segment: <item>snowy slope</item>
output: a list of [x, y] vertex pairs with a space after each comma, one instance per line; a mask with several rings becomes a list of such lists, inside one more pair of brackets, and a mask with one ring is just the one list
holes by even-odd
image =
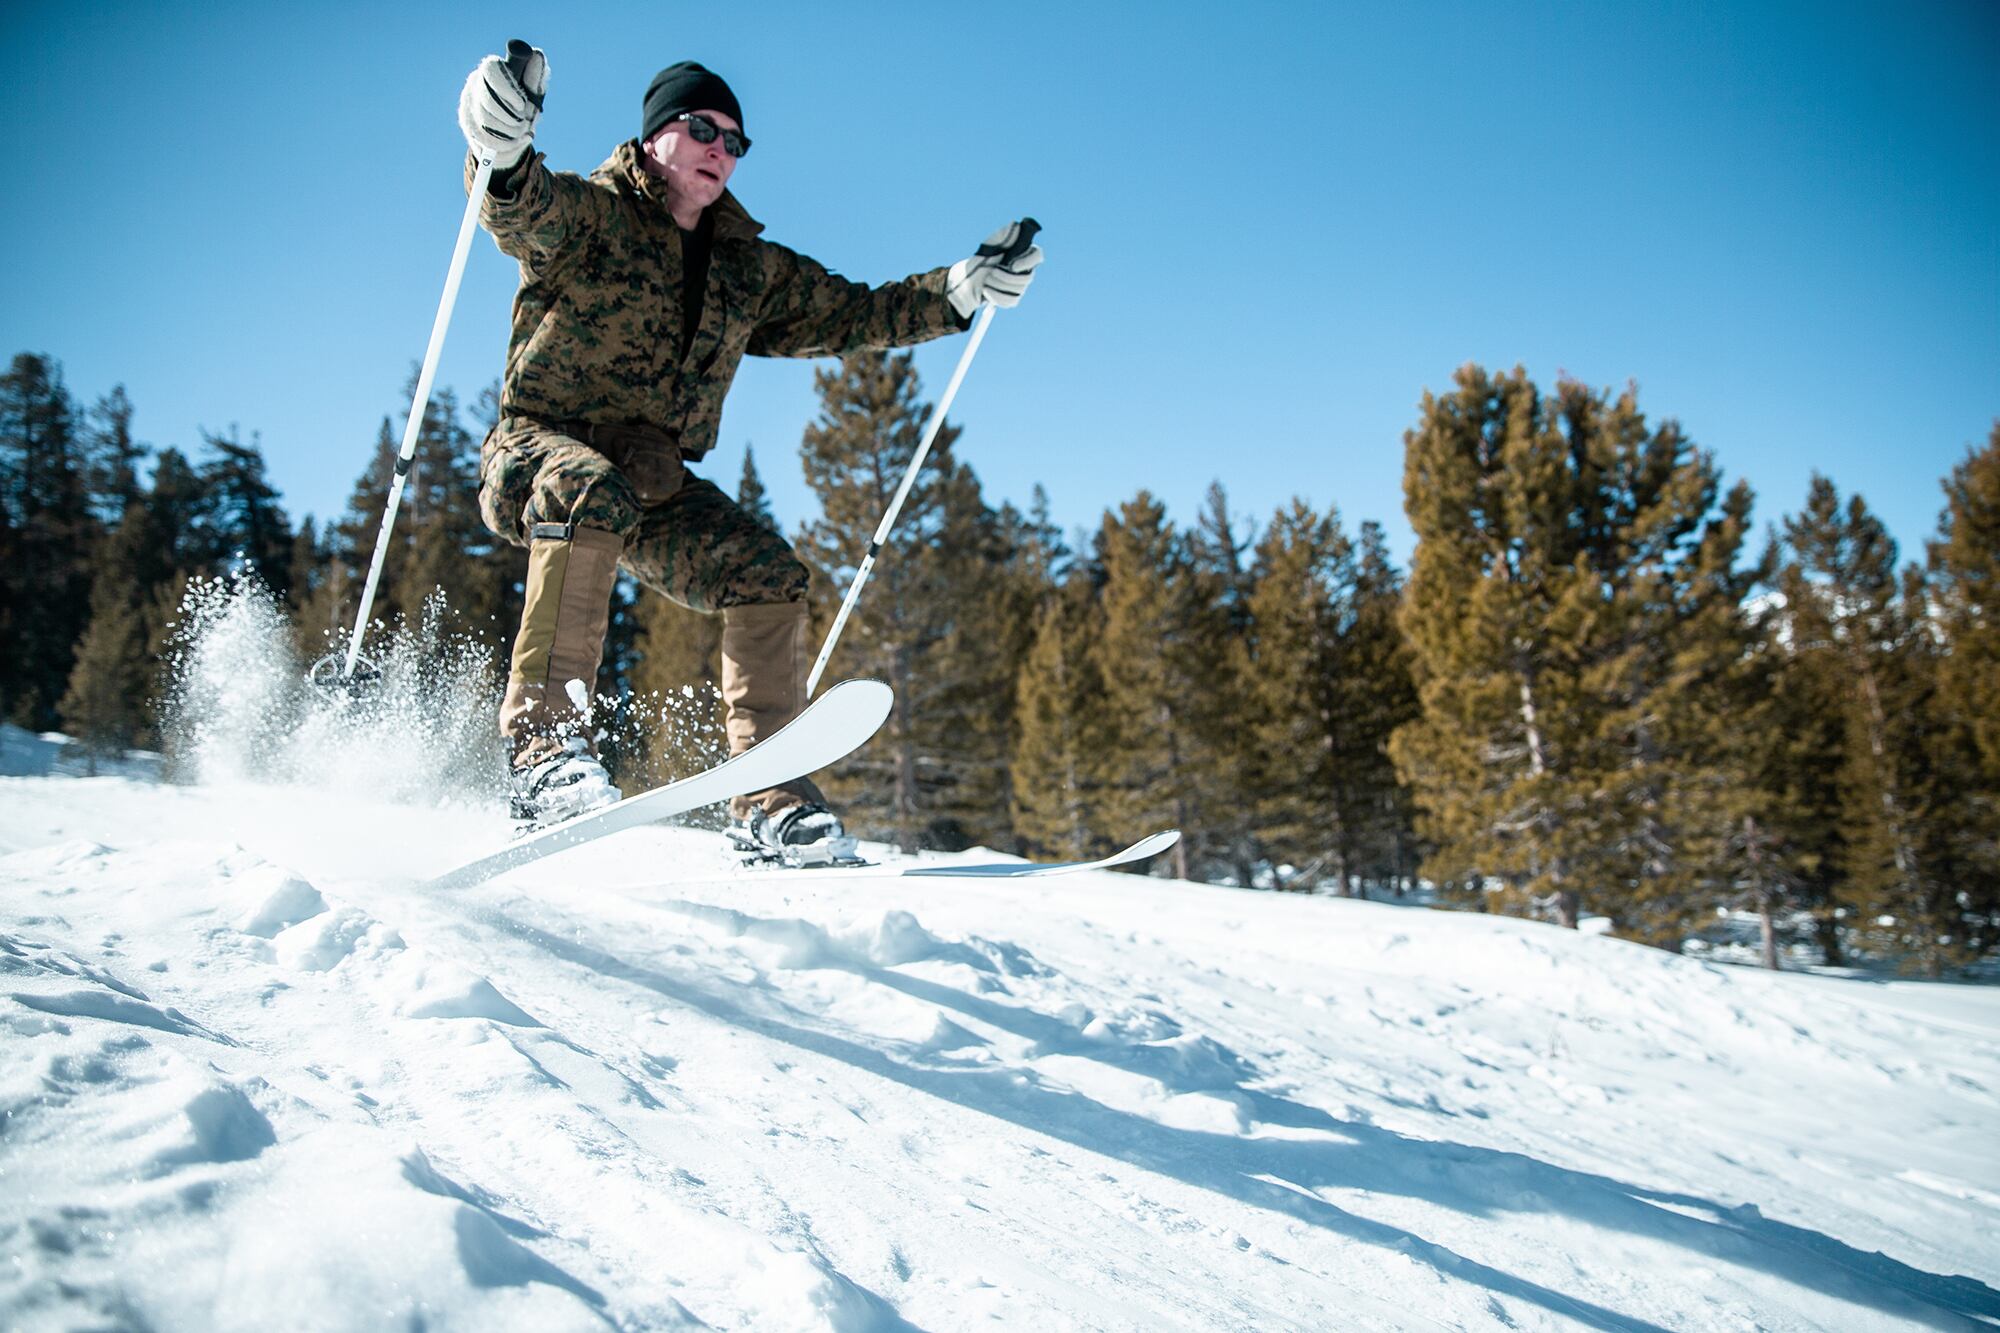
[[424, 894], [416, 882], [500, 836], [493, 818], [257, 786], [163, 787], [128, 778], [15, 777], [0, 791], [0, 1326], [196, 1329], [563, 1328], [1407, 1328], [1944, 1329], [2000, 1326], [2000, 994], [1990, 990], [1759, 974], [1509, 920], [1102, 875], [1018, 882], [734, 872], [706, 834], [643, 829], [456, 895]]

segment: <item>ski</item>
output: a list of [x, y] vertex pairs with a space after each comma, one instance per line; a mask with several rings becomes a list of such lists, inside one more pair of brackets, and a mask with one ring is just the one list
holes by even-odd
[[966, 866], [925, 866], [907, 867], [895, 872], [906, 877], [991, 878], [1027, 878], [1065, 875], [1105, 869], [1146, 860], [1172, 847], [1181, 837], [1179, 830], [1165, 830], [1148, 836], [1119, 851], [1095, 860], [1057, 863], [1000, 863]]
[[797, 718], [760, 744], [705, 771], [543, 828], [490, 855], [473, 860], [427, 882], [424, 887], [441, 890], [468, 887], [550, 855], [632, 827], [656, 822], [742, 794], [757, 791], [824, 768], [867, 743], [886, 719], [893, 704], [893, 690], [878, 681], [854, 680], [837, 683], [815, 698]]
[[968, 865], [932, 865], [888, 867], [868, 861], [792, 859], [773, 852], [746, 856], [744, 864], [755, 870], [826, 869], [844, 873], [874, 872], [884, 877], [983, 878], [1025, 878], [1058, 876], [1106, 869], [1147, 860], [1171, 848], [1181, 838], [1178, 829], [1154, 833], [1114, 853], [1095, 860], [1053, 863], [999, 863]]

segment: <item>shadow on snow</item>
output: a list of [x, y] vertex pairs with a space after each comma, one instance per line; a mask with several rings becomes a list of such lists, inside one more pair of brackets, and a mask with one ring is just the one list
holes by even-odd
[[[1864, 1252], [1823, 1233], [1765, 1218], [1754, 1205], [1728, 1206], [1699, 1196], [1649, 1189], [1504, 1150], [1420, 1139], [1335, 1117], [1322, 1109], [1237, 1085], [1225, 1090], [1263, 1124], [1336, 1135], [1339, 1142], [1255, 1139], [1167, 1126], [1076, 1093], [1023, 1080], [1019, 1069], [907, 1062], [886, 1051], [750, 1010], [724, 990], [651, 968], [488, 907], [464, 907], [493, 927], [580, 968], [642, 988], [712, 1017], [964, 1107], [1212, 1192], [1423, 1261], [1439, 1272], [1601, 1329], [1654, 1330], [1657, 1326], [1479, 1262], [1401, 1228], [1352, 1214], [1312, 1192], [1327, 1186], [1408, 1197], [1479, 1216], [1556, 1209], [1593, 1226], [1662, 1239], [1723, 1262], [1755, 1268], [1800, 1286], [1938, 1328], [1984, 1327], [2000, 1319], [2000, 1293], [1973, 1278], [1928, 1273], [1879, 1253]], [[848, 972], [1030, 1040], [1044, 1053], [1084, 1056], [1132, 1072], [1158, 1077], [1154, 1050], [1088, 1041], [1060, 1019], [973, 995], [854, 958], [827, 958], [813, 966]], [[640, 904], [674, 912], [681, 904]]]

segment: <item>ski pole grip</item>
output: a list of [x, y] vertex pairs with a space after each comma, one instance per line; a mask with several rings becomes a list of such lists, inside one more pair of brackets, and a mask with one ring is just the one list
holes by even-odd
[[982, 244], [976, 252], [981, 256], [999, 255], [1001, 267], [1009, 267], [1032, 247], [1042, 225], [1032, 217], [1020, 218], [1014, 242], [1003, 250], [997, 247]]
[[507, 44], [507, 65], [524, 93], [538, 112], [543, 110], [544, 97], [528, 89], [526, 79], [529, 62], [534, 53], [534, 48], [526, 41], [519, 39], [510, 39]]

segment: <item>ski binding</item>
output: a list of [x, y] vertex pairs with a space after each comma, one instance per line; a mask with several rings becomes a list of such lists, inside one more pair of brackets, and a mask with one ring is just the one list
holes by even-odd
[[728, 834], [732, 849], [745, 867], [759, 869], [852, 868], [873, 864], [858, 854], [857, 840], [851, 836], [828, 839], [813, 843], [772, 848], [752, 840], [732, 829]]

